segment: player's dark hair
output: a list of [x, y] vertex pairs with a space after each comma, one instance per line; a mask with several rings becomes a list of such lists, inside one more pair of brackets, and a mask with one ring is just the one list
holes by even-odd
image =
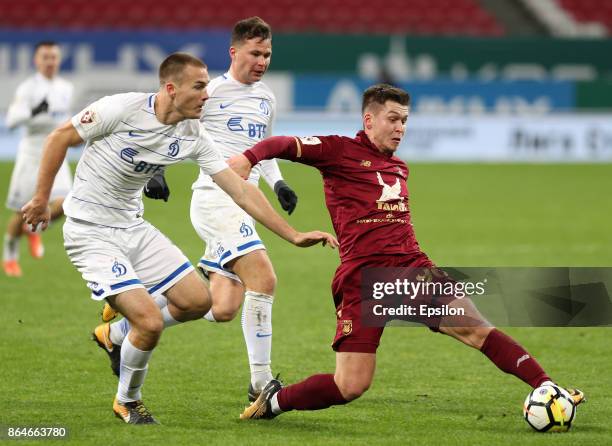
[[410, 106], [410, 97], [409, 93], [402, 89], [385, 83], [381, 83], [372, 86], [366, 89], [363, 94], [362, 109], [362, 114], [368, 106], [374, 103], [384, 105], [386, 101], [393, 101], [405, 106]]
[[37, 43], [36, 44], [34, 48], [34, 53], [36, 53], [37, 52], [39, 48], [43, 47], [52, 46], [59, 46], [57, 42], [56, 41], [48, 40], [43, 40], [45, 41], [40, 41]]
[[257, 16], [253, 16], [239, 21], [235, 24], [232, 31], [231, 42], [232, 46], [254, 38], [258, 38], [262, 40], [272, 39], [272, 33], [270, 25], [265, 22], [264, 20]]
[[160, 84], [162, 85], [171, 79], [180, 83], [184, 69], [188, 65], [200, 68], [207, 68], [206, 64], [200, 59], [187, 53], [178, 52], [170, 55], [162, 62], [159, 68], [159, 76]]

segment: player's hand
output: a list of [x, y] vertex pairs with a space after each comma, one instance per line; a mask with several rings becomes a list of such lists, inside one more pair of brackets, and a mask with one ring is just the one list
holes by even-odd
[[250, 161], [243, 154], [239, 154], [232, 157], [227, 160], [228, 165], [240, 176], [244, 179], [248, 179], [252, 167]]
[[339, 244], [336, 238], [332, 235], [328, 233], [320, 231], [312, 231], [304, 233], [298, 233], [292, 242], [295, 245], [299, 247], [309, 247], [320, 243], [324, 246], [328, 246], [333, 249], [337, 248]]
[[144, 188], [144, 195], [149, 198], [154, 199], [162, 199], [167, 203], [170, 193], [169, 188], [165, 180], [163, 173], [156, 173], [147, 183]]
[[45, 98], [35, 107], [31, 110], [31, 116], [33, 117], [41, 113], [46, 113], [48, 110], [49, 106], [46, 98]]
[[274, 191], [282, 208], [284, 209], [290, 216], [295, 209], [297, 204], [298, 198], [294, 191], [290, 188], [284, 180], [278, 180], [274, 185]]
[[48, 201], [39, 199], [34, 197], [27, 203], [21, 209], [23, 221], [30, 226], [33, 233], [38, 229], [45, 230], [49, 224], [50, 218], [50, 209], [48, 205]]

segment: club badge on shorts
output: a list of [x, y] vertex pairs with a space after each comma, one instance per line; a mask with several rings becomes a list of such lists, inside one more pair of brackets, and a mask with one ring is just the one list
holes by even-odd
[[349, 335], [352, 331], [352, 320], [341, 320], [340, 322], [342, 326], [342, 334], [346, 336], [347, 335]]

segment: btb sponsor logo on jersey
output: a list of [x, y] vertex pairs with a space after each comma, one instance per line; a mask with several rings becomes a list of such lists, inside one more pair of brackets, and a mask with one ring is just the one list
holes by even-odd
[[228, 120], [226, 125], [229, 130], [233, 132], [246, 132], [250, 138], [254, 138], [261, 139], [266, 135], [267, 124], [255, 123], [251, 122], [243, 124], [243, 117], [239, 116], [236, 116], [229, 119]]
[[128, 147], [123, 149], [120, 152], [120, 157], [125, 161], [131, 164], [134, 164], [134, 158], [139, 152], [138, 150]]
[[244, 127], [242, 125], [241, 120], [242, 122], [242, 117], [231, 117], [227, 122], [227, 128], [231, 131], [235, 132], [240, 131], [244, 131]]
[[[120, 158], [124, 161], [130, 164], [134, 165], [134, 172], [142, 173], [146, 174], [155, 173], [163, 169], [164, 166], [160, 164], [155, 164], [149, 163], [145, 161], [138, 161], [134, 158], [140, 153], [138, 150], [128, 147], [122, 149], [119, 153]], [[177, 155], [179, 149], [177, 145], [177, 148], [168, 150], [176, 150]]]

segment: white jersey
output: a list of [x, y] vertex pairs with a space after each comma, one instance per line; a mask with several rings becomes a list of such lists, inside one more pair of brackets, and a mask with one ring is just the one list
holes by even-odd
[[155, 173], [164, 171], [165, 167], [185, 159], [193, 159], [207, 175], [213, 175], [228, 167], [211, 139], [197, 119], [184, 120], [174, 125], [166, 125], [158, 122], [154, 109], [156, 93], [127, 93], [105, 97], [93, 103], [72, 118], [72, 123], [79, 134], [87, 143], [76, 170], [73, 188], [64, 203], [65, 214], [69, 217], [105, 226], [127, 228], [141, 223], [143, 214], [142, 191], [144, 186]]
[[[241, 153], [263, 139], [272, 135], [272, 128], [276, 110], [276, 100], [272, 90], [262, 82], [256, 82], [252, 84], [242, 84], [235, 79], [228, 72], [212, 80], [206, 88], [209, 98], [205, 103], [201, 120], [205, 128], [214, 140], [225, 159]], [[282, 176], [275, 160], [267, 160], [252, 169], [249, 181], [257, 185], [261, 174], [272, 188], [276, 181], [281, 180]], [[213, 181], [201, 170], [199, 176], [193, 185], [192, 189], [209, 188]]]
[[[47, 135], [56, 127], [70, 117], [70, 110], [73, 94], [73, 87], [71, 83], [57, 76], [50, 80], [38, 72], [36, 74], [28, 78], [19, 85], [16, 91], [15, 97], [8, 110], [6, 120], [7, 127], [14, 128], [21, 125], [25, 126], [25, 136], [20, 145], [19, 151], [34, 156], [41, 156], [42, 146]], [[48, 104], [48, 111], [32, 116], [32, 109], [39, 105], [45, 99]]]

